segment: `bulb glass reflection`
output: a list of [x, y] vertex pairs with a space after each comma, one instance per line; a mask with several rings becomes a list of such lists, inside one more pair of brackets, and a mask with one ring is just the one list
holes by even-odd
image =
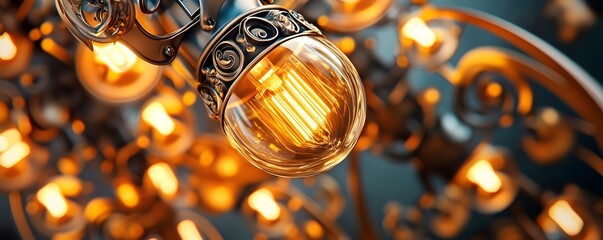
[[241, 79], [236, 82], [224, 113], [224, 128], [232, 144], [255, 165], [274, 175], [289, 177], [300, 177], [318, 174], [331, 168], [344, 159], [357, 142], [365, 120], [365, 97], [363, 88], [355, 69], [346, 57], [330, 43], [321, 38], [299, 37], [288, 41], [278, 46], [259, 62], [250, 68], [249, 72]]

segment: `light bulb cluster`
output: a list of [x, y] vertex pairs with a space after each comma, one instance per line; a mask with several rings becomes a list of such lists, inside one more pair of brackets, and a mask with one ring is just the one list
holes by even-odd
[[[347, 58], [321, 35], [317, 28], [310, 24], [298, 13], [278, 7], [262, 7], [258, 1], [249, 1], [234, 0], [225, 2], [231, 7], [218, 11], [205, 9], [211, 4], [202, 0], [202, 29], [211, 36], [201, 55], [198, 68], [199, 92], [207, 107], [210, 117], [220, 121], [231, 143], [255, 165], [268, 172], [279, 176], [300, 177], [315, 175], [330, 169], [346, 157], [358, 140], [365, 119], [365, 100], [364, 91], [356, 70]], [[94, 26], [92, 22], [76, 14], [68, 6], [76, 8], [81, 7], [72, 3], [59, 1], [58, 7], [67, 23], [76, 26], [68, 28], [89, 47], [94, 45], [96, 58], [108, 65], [111, 71], [119, 74], [129, 70], [135, 65], [137, 59], [122, 43], [106, 44], [95, 43], [120, 38], [127, 43], [131, 32], [141, 31], [138, 25], [130, 26], [134, 20], [131, 16], [115, 15], [120, 11], [129, 12], [132, 8], [130, 3], [115, 3], [105, 6], [99, 6], [107, 11], [107, 19], [96, 19], [98, 27], [91, 29], [77, 26]], [[152, 103], [143, 110], [142, 119], [163, 135], [170, 135], [174, 130], [174, 124], [157, 103]], [[145, 61], [157, 58], [146, 49], [141, 49], [130, 43]], [[172, 45], [162, 49], [167, 61], [172, 61], [176, 51]], [[181, 38], [176, 36], [172, 41], [178, 45]]]
[[[237, 209], [247, 216], [259, 238], [346, 238], [333, 223], [344, 208], [344, 195], [338, 190], [336, 181], [309, 177], [299, 182], [310, 189], [302, 193], [286, 179], [280, 179], [271, 186], [269, 176], [243, 161], [222, 141], [204, 135], [194, 139], [199, 123], [191, 112], [198, 96], [184, 84], [192, 79], [211, 118], [218, 120], [216, 127], [222, 127], [231, 145], [251, 163], [266, 172], [282, 177], [307, 177], [327, 171], [344, 159], [354, 149], [355, 159], [350, 164], [350, 185], [363, 229], [371, 223], [366, 212], [360, 176], [359, 152], [371, 149], [373, 153], [405, 160], [411, 157], [428, 189], [430, 173], [439, 172], [449, 183], [441, 195], [438, 189], [430, 189], [418, 201], [419, 209], [388, 207], [386, 228], [398, 237], [426, 238], [420, 234], [408, 235], [406, 231], [424, 223], [422, 212], [433, 211], [427, 227], [440, 237], [455, 237], [467, 223], [472, 208], [483, 214], [501, 213], [517, 200], [518, 188], [538, 196], [518, 173], [509, 154], [493, 144], [473, 142], [484, 129], [473, 128], [471, 118], [456, 118], [454, 113], [441, 113], [439, 104], [445, 103], [448, 91], [430, 86], [419, 94], [397, 74], [412, 65], [427, 68], [443, 75], [462, 94], [473, 79], [462, 70], [482, 70], [461, 60], [458, 71], [447, 63], [456, 49], [458, 33], [451, 20], [428, 20], [431, 15], [403, 14], [397, 27], [392, 14], [385, 14], [393, 1], [326, 1], [331, 7], [324, 16], [311, 16], [320, 26], [338, 33], [326, 33], [336, 44], [331, 44], [316, 28], [297, 13], [277, 6], [261, 6], [254, 1], [200, 1], [202, 9], [178, 15], [178, 23], [168, 28], [179, 30], [161, 37], [163, 24], [173, 19], [159, 17], [166, 21], [156, 25], [148, 20], [163, 14], [165, 3], [149, 6], [152, 2], [106, 1], [86, 3], [59, 0], [62, 17], [75, 17], [65, 12], [81, 10], [85, 19], [70, 19], [66, 26], [83, 42], [74, 55], [79, 78], [85, 89], [103, 103], [88, 101], [75, 107], [39, 94], [38, 77], [49, 74], [31, 68], [14, 82], [22, 88], [25, 98], [9, 97], [17, 109], [0, 116], [0, 121], [18, 119], [18, 126], [0, 132], [0, 186], [3, 191], [20, 191], [31, 185], [4, 188], [16, 182], [35, 183], [35, 179], [48, 177], [29, 166], [34, 161], [54, 167], [55, 161], [35, 161], [36, 153], [48, 146], [70, 149], [68, 154], [56, 160], [58, 174], [79, 175], [88, 163], [100, 162], [99, 170], [111, 179], [109, 197], [98, 197], [87, 191], [84, 198], [71, 192], [73, 187], [55, 179], [41, 181], [31, 193], [22, 193], [27, 205], [24, 209], [38, 230], [58, 238], [76, 238], [86, 231], [112, 238], [169, 239], [213, 239], [211, 224], [195, 214], [183, 214], [185, 208], [199, 208], [212, 213], [224, 213]], [[562, 197], [544, 200], [542, 230], [579, 239], [599, 228], [580, 202]], [[521, 100], [528, 128], [534, 128], [538, 137], [523, 142], [525, 146], [543, 145], [540, 138], [559, 139], [558, 129], [574, 134], [565, 116], [546, 110], [532, 117], [530, 105]], [[60, 26], [48, 21], [28, 34], [33, 42], [40, 40], [41, 49], [68, 64], [71, 56], [62, 47], [64, 37], [52, 35]], [[506, 85], [485, 73], [476, 87], [479, 101], [490, 107], [511, 98]], [[359, 31], [380, 21], [395, 29], [390, 40], [399, 37], [401, 50], [393, 61], [377, 50], [383, 42], [374, 30], [342, 37], [340, 32]], [[7, 51], [0, 53], [0, 75], [23, 55], [18, 32], [6, 31], [0, 38]], [[572, 150], [582, 156], [587, 156], [583, 149], [573, 146], [574, 138], [564, 138], [565, 145], [545, 154], [533, 149], [525, 151], [549, 163]], [[522, 121], [508, 109], [512, 104], [505, 102], [502, 117], [492, 120], [505, 129]], [[343, 53], [358, 63], [368, 84], [363, 87], [354, 67]], [[186, 10], [195, 6], [178, 1], [167, 11]], [[90, 30], [73, 21], [91, 22], [95, 34], [80, 34]], [[97, 133], [107, 129], [95, 119], [107, 120], [111, 134]], [[95, 9], [103, 13], [93, 18], [89, 14]], [[370, 123], [363, 129], [365, 115], [369, 115]], [[88, 203], [79, 201], [87, 197], [96, 197]], [[8, 111], [0, 101], [0, 114]], [[32, 112], [31, 121], [21, 111]], [[58, 84], [70, 81], [62, 75]], [[361, 144], [354, 148], [362, 130]], [[410, 220], [400, 225], [398, 217]], [[518, 84], [524, 100], [525, 88]], [[580, 128], [588, 134], [592, 126]], [[141, 12], [151, 18], [135, 16]], [[367, 17], [345, 21], [360, 15]], [[390, 76], [380, 71], [392, 70]], [[366, 100], [371, 108], [367, 114]]]

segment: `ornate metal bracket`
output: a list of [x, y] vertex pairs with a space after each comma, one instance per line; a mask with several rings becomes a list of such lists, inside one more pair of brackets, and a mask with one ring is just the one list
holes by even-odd
[[261, 59], [276, 46], [292, 38], [309, 35], [322, 36], [321, 32], [313, 25], [309, 23], [298, 13], [276, 6], [265, 6], [248, 12], [240, 16], [215, 35], [201, 56], [197, 74], [199, 82], [198, 90], [206, 106], [210, 118], [221, 121], [226, 102], [231, 94], [230, 89], [237, 80], [246, 73], [248, 69]]
[[[136, 19], [135, 5], [134, 1], [119, 1], [115, 0], [93, 1], [63, 0], [56, 0], [57, 9], [61, 17], [72, 34], [89, 48], [93, 50], [93, 42], [106, 43], [120, 41], [132, 49], [141, 58], [150, 63], [158, 65], [164, 65], [168, 64], [174, 60], [183, 37], [185, 33], [198, 23], [200, 18], [198, 10], [192, 14], [191, 19], [187, 24], [178, 31], [162, 36], [156, 36], [146, 31]], [[148, 7], [144, 3], [140, 9], [146, 9], [142, 12], [149, 13], [157, 10], [158, 5]]]

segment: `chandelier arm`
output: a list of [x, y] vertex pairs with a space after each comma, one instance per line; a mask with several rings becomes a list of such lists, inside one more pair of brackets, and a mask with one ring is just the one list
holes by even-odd
[[[603, 91], [593, 78], [581, 68], [567, 57], [547, 43], [528, 32], [506, 21], [491, 15], [481, 12], [466, 9], [454, 8], [446, 8], [424, 7], [417, 15], [425, 21], [440, 19], [449, 19], [464, 23], [468, 23], [483, 29], [504, 39], [549, 68], [561, 75], [566, 82], [561, 83], [555, 86], [547, 85], [552, 92], [559, 96], [581, 116], [594, 125], [598, 130], [594, 136], [600, 148], [603, 148], [603, 121], [599, 121], [603, 118], [603, 96], [596, 94]], [[592, 109], [598, 109], [598, 111], [592, 111]], [[567, 88], [568, 84], [571, 88]]]
[[13, 217], [16, 226], [19, 233], [19, 236], [23, 239], [35, 239], [32, 231], [25, 215], [24, 211], [24, 207], [22, 201], [21, 193], [17, 191], [13, 191], [9, 193], [9, 204]]
[[348, 173], [348, 185], [354, 205], [358, 221], [360, 238], [363, 239], [377, 239], [377, 233], [376, 233], [373, 225], [371, 224], [372, 220], [369, 213], [364, 195], [364, 189], [362, 183], [362, 171], [359, 154], [357, 151], [352, 151], [350, 162], [351, 160], [350, 167]]

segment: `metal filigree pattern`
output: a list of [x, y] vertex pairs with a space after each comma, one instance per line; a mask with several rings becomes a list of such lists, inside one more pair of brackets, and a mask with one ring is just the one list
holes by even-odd
[[85, 42], [89, 39], [98, 42], [112, 42], [124, 34], [131, 28], [134, 21], [135, 11], [134, 3], [130, 1], [100, 0], [57, 0], [57, 7], [68, 27], [81, 40]]
[[201, 56], [198, 68], [198, 78], [200, 82], [198, 90], [207, 108], [209, 117], [216, 120], [220, 119], [224, 107], [222, 103], [226, 102], [230, 88], [237, 79], [252, 65], [279, 44], [292, 38], [307, 35], [321, 36], [320, 32], [316, 27], [309, 23], [298, 13], [274, 6], [260, 8], [240, 17], [217, 34]]

